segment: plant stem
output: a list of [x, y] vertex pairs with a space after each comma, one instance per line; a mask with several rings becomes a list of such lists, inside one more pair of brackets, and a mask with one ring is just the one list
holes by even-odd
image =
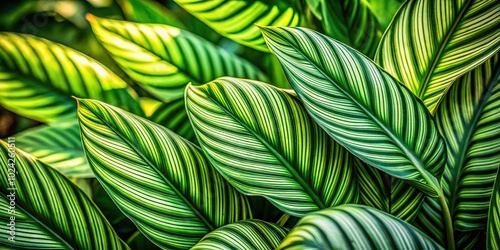
[[453, 227], [452, 221], [449, 209], [447, 204], [443, 193], [441, 193], [438, 198], [443, 212], [443, 216], [445, 225], [446, 234], [447, 242], [447, 246], [449, 250], [455, 250], [454, 232]]
[[285, 212], [277, 222], [278, 225], [280, 226], [284, 226], [287, 221], [290, 217], [290, 215], [286, 213]]

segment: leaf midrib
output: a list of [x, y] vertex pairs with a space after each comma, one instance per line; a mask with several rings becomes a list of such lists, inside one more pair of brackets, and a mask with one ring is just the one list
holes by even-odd
[[[375, 124], [379, 126], [386, 135], [395, 142], [398, 147], [404, 152], [407, 157], [409, 157], [413, 164], [418, 169], [422, 176], [433, 189], [439, 193], [439, 186], [436, 186], [437, 180], [430, 172], [425, 169], [423, 163], [408, 149], [404, 145], [396, 136], [391, 134], [388, 128], [377, 119], [362, 105], [354, 98], [349, 94], [341, 87], [336, 84], [329, 76], [314, 63], [300, 50], [293, 44], [292, 44], [286, 39], [281, 38], [284, 41], [310, 63], [317, 70], [327, 79], [331, 82], [346, 96], [356, 104], [367, 116], [373, 120]], [[363, 55], [366, 59], [371, 62], [371, 60], [367, 58]], [[385, 172], [382, 168], [381, 170]]]
[[[500, 68], [497, 68], [495, 73], [490, 80], [492, 82], [487, 89], [483, 94], [480, 99], [480, 104], [473, 114], [473, 118], [467, 127], [466, 132], [464, 138], [460, 143], [460, 149], [455, 158], [457, 159], [454, 170], [452, 174], [453, 185], [450, 186], [450, 211], [453, 216], [456, 209], [456, 204], [458, 199], [459, 179], [463, 173], [463, 164], [466, 157], [467, 150], [469, 149], [469, 144], [475, 131], [476, 131], [476, 126], [487, 102], [488, 102], [493, 90], [497, 85], [498, 78], [500, 75]], [[444, 175], [443, 178], [444, 181]]]
[[[426, 71], [424, 80], [420, 86], [421, 86], [417, 95], [419, 99], [424, 100], [424, 95], [429, 85], [432, 74], [437, 67], [438, 62], [439, 62], [443, 55], [444, 50], [448, 44], [449, 41], [461, 22], [466, 12], [469, 8], [473, 0], [468, 0], [460, 11], [452, 25], [452, 26], [441, 43], [439, 48], [437, 52], [433, 57], [431, 66]], [[438, 1], [440, 0], [435, 0]]]
[[92, 112], [90, 108], [86, 104], [79, 102], [86, 106], [87, 110], [88, 109], [99, 118], [99, 120], [105, 124], [109, 128], [125, 142], [134, 150], [134, 152], [138, 154], [161, 178], [163, 180], [167, 183], [178, 197], [189, 207], [208, 228], [211, 232], [217, 228], [210, 223], [208, 219], [204, 217], [192, 203], [178, 190], [176, 186], [171, 183], [155, 166], [149, 159], [142, 154], [139, 149], [135, 147], [133, 143], [119, 133], [118, 133], [116, 129], [112, 126], [98, 114], [96, 112]]
[[249, 127], [237, 117], [236, 117], [219, 102], [207, 94], [208, 99], [215, 103], [220, 107], [232, 118], [240, 124], [256, 138], [274, 155], [291, 174], [294, 178], [304, 189], [304, 190], [311, 198], [320, 209], [328, 208], [327, 207], [314, 192], [286, 159], [278, 152], [263, 138]]
[[[28, 212], [21, 206], [17, 205], [15, 209], [19, 209], [27, 215], [34, 221], [44, 229], [52, 235], [53, 235], [63, 243], [70, 249], [76, 249], [71, 245], [64, 239], [50, 228], [39, 220], [35, 216]], [[7, 200], [8, 200], [5, 194], [2, 191], [1, 196]]]

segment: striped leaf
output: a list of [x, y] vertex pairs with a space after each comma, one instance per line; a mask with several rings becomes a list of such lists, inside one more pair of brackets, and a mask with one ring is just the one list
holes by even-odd
[[267, 77], [263, 73], [250, 63], [216, 46], [194, 34], [171, 26], [155, 24], [142, 24], [116, 20], [100, 18], [89, 16], [88, 18], [97, 37], [121, 68], [134, 80], [159, 99], [169, 101], [182, 97], [186, 84], [190, 82], [196, 85], [202, 84], [221, 76], [232, 76], [267, 81]]
[[433, 119], [425, 107], [415, 96], [388, 74], [379, 68], [371, 61], [356, 51], [332, 39], [311, 30], [300, 28], [264, 27], [262, 31], [271, 50], [279, 59], [290, 83], [302, 100], [308, 112], [328, 134], [355, 155], [365, 162], [393, 176], [404, 180], [431, 196], [437, 196], [442, 192], [437, 179], [441, 177], [446, 157], [444, 143], [438, 132]]
[[195, 142], [196, 140], [194, 132], [189, 120], [185, 107], [184, 97], [183, 97], [167, 103], [163, 103], [159, 106], [156, 109], [153, 113], [148, 119], [165, 127], [169, 129], [184, 138], [190, 141]]
[[275, 224], [259, 220], [244, 220], [224, 226], [211, 232], [201, 239], [192, 249], [205, 250], [211, 249], [216, 250], [248, 249], [271, 250], [275, 250], [287, 234], [288, 230]]
[[220, 34], [229, 38], [239, 43], [261, 51], [268, 51], [264, 40], [255, 24], [267, 26], [287, 26], [291, 27], [299, 25], [300, 21], [300, 13], [291, 5], [290, 1], [282, 0], [273, 1], [273, 5], [269, 1], [261, 0], [249, 0], [237, 1], [215, 0], [208, 1], [200, 0], [175, 0], [175, 2]]
[[487, 240], [486, 242], [489, 249], [500, 249], [500, 168], [496, 177], [496, 178], [491, 198], [491, 203], [490, 203], [488, 219], [487, 228]]
[[295, 95], [283, 90], [259, 82], [233, 78], [220, 78], [201, 86], [188, 86], [186, 92], [186, 108], [200, 145], [213, 165], [234, 186], [245, 194], [264, 196], [280, 209], [293, 216], [301, 217], [310, 212], [344, 203], [356, 202], [357, 198], [356, 185], [353, 168], [352, 155], [332, 139], [309, 117], [301, 103]]
[[47, 123], [54, 123], [63, 122], [76, 117], [76, 103], [70, 96], [98, 99], [126, 109], [141, 115], [140, 107], [134, 98], [135, 94], [123, 81], [111, 71], [93, 59], [79, 52], [64, 46], [44, 39], [26, 35], [11, 33], [0, 33], [0, 104], [10, 110], [23, 116]]
[[[17, 142], [9, 141], [10, 145], [1, 140], [0, 145], [0, 159], [1, 163], [0, 174], [0, 197], [0, 245], [16, 249], [26, 248], [31, 249], [128, 249], [125, 243], [120, 240], [111, 226], [98, 209], [81, 190], [62, 175], [47, 165], [37, 160], [32, 156], [14, 147]], [[11, 227], [13, 227], [15, 236], [10, 233]]]
[[120, 6], [123, 12], [126, 19], [130, 21], [142, 23], [149, 23], [164, 24], [169, 25], [180, 28], [184, 28], [184, 26], [180, 20], [178, 20], [174, 13], [168, 9], [157, 2], [152, 0], [117, 0], [117, 2]]
[[403, 83], [416, 95], [420, 98], [433, 114], [445, 93], [456, 79], [474, 68], [499, 51], [500, 35], [499, 24], [500, 1], [494, 0], [463, 0], [449, 1], [416, 0], [404, 2], [382, 39], [374, 61]]
[[185, 249], [191, 247], [206, 234], [219, 227], [233, 222], [251, 217], [247, 199], [226, 183], [222, 176], [211, 167], [199, 148], [164, 127], [102, 102], [80, 98], [78, 111], [83, 145], [92, 170], [106, 191], [124, 214], [132, 220], [141, 232], [157, 245], [163, 248]]
[[373, 58], [379, 41], [382, 34], [377, 20], [374, 15], [368, 7], [367, 3], [363, 0], [345, 0], [337, 1], [321, 0], [319, 8], [322, 14], [321, 22], [326, 35], [327, 35], [348, 45], [360, 51], [369, 57]]
[[295, 228], [286, 237], [278, 249], [443, 249], [441, 246], [414, 227], [390, 215], [373, 208], [360, 205], [342, 205], [337, 207], [325, 209], [317, 212], [312, 213], [301, 219]]
[[468, 231], [484, 229], [486, 224], [489, 205], [493, 185], [500, 160], [500, 68], [500, 54], [497, 54], [479, 67], [463, 76], [455, 82], [440, 106], [436, 114], [437, 125], [446, 142], [448, 154], [446, 168], [443, 176], [442, 185], [449, 203], [450, 211], [453, 217], [455, 230]]
[[94, 176], [85, 158], [81, 142], [78, 123], [76, 120], [73, 122], [50, 125], [44, 125], [26, 130], [11, 137], [16, 137], [16, 146], [26, 152], [34, 156], [40, 160], [58, 171], [67, 177], [72, 178], [90, 178]]

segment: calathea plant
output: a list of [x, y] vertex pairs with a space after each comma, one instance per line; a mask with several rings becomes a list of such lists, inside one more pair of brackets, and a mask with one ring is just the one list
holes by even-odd
[[[391, 20], [381, 14], [379, 1], [283, 1], [174, 1], [221, 35], [254, 50], [250, 52], [266, 59], [260, 62], [242, 52], [238, 55], [227, 51], [194, 28], [190, 30], [152, 2], [129, 0], [120, 2], [127, 21], [86, 15], [94, 35], [118, 66], [134, 83], [134, 89], [98, 61], [62, 45], [29, 35], [0, 33], [0, 87], [16, 95], [10, 97], [0, 90], [0, 103], [14, 112], [50, 124], [24, 131], [1, 144], [0, 161], [11, 164], [0, 169], [3, 177], [16, 172], [15, 179], [0, 178], [3, 205], [17, 210], [13, 221], [8, 210], [0, 210], [0, 244], [15, 248], [69, 249], [493, 249], [500, 247], [500, 61], [500, 2], [491, 0], [444, 1], [407, 0]], [[15, 242], [12, 237], [9, 223], [15, 223]], [[39, 102], [25, 102], [35, 95], [42, 97]], [[12, 204], [12, 182], [18, 190]], [[155, 104], [149, 107], [139, 96]], [[133, 229], [124, 233], [123, 224]]]

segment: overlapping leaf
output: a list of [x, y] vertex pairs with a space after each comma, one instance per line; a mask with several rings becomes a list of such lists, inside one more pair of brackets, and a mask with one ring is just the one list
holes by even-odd
[[85, 158], [81, 142], [78, 123], [76, 120], [73, 122], [57, 124], [48, 126], [44, 125], [23, 131], [23, 132], [11, 136], [17, 138], [16, 146], [26, 152], [36, 157], [41, 161], [47, 164], [67, 177], [90, 178], [94, 176]]
[[[1, 176], [0, 181], [0, 204], [2, 208], [0, 212], [0, 245], [18, 249], [22, 248], [41, 249], [128, 249], [125, 243], [121, 241], [99, 210], [82, 191], [54, 169], [37, 160], [32, 156], [17, 149], [13, 151], [15, 147], [1, 140], [0, 145]], [[10, 235], [11, 226], [15, 228], [15, 235]], [[14, 242], [9, 240], [10, 236], [15, 236]], [[14, 223], [10, 225], [12, 216], [15, 218]]]
[[199, 142], [210, 161], [236, 188], [247, 194], [264, 196], [284, 212], [300, 217], [310, 212], [344, 203], [356, 202], [357, 196], [352, 155], [327, 135], [308, 115], [304, 107], [295, 95], [288, 92], [260, 82], [231, 78], [220, 78], [201, 86], [189, 85], [186, 91], [186, 108]]
[[438, 181], [442, 174], [446, 156], [444, 143], [438, 132], [434, 121], [424, 105], [409, 91], [388, 74], [379, 68], [371, 61], [356, 51], [319, 33], [302, 28], [263, 27], [262, 31], [271, 50], [279, 59], [286, 73], [290, 83], [304, 103], [309, 114], [336, 140], [354, 154], [367, 163], [393, 176], [404, 180], [431, 196], [438, 196], [441, 191]]
[[433, 114], [437, 106], [450, 86], [456, 79], [474, 68], [496, 53], [500, 48], [500, 33], [499, 24], [500, 1], [494, 0], [464, 0], [450, 1], [417, 0], [413, 1], [406, 1], [396, 15], [393, 21], [382, 39], [375, 58], [377, 63], [409, 88], [416, 95], [420, 98]]
[[201, 239], [192, 249], [207, 250], [207, 249], [220, 250], [246, 249], [272, 250], [276, 249], [286, 235], [289, 230], [274, 224], [259, 220], [244, 220], [224, 226], [211, 232]]
[[122, 211], [126, 215], [135, 223], [139, 230], [161, 248], [190, 248], [206, 234], [220, 226], [251, 217], [247, 199], [226, 183], [222, 176], [211, 167], [198, 147], [165, 128], [149, 121], [102, 102], [86, 99], [80, 99], [78, 111], [84, 148], [93, 172], [106, 191]]
[[442, 247], [417, 229], [410, 225], [390, 215], [370, 207], [359, 205], [343, 205], [326, 209], [312, 213], [301, 219], [295, 228], [286, 237], [278, 249], [442, 249]]
[[319, 1], [308, 1], [309, 5], [314, 8], [316, 13], [321, 13], [321, 21], [325, 34], [350, 46], [360, 51], [369, 57], [373, 57], [377, 48], [378, 42], [382, 34], [377, 20], [364, 0], [351, 0], [333, 1], [321, 0]]
[[487, 227], [487, 241], [486, 243], [489, 249], [499, 249], [500, 245], [500, 171], [498, 171], [495, 182], [492, 194], [491, 199], [489, 210], [488, 222]]
[[189, 120], [185, 107], [184, 98], [183, 97], [167, 103], [163, 103], [159, 106], [158, 106], [154, 112], [148, 119], [165, 127], [171, 130], [182, 137], [188, 140], [193, 142], [196, 140], [194, 132]]
[[155, 1], [151, 0], [119, 0], [116, 2], [120, 5], [127, 20], [135, 22], [144, 23], [149, 23], [164, 24], [173, 26], [179, 28], [184, 28], [184, 25], [177, 18], [173, 13], [159, 3]]
[[266, 81], [267, 77], [258, 69], [247, 61], [229, 53], [192, 33], [171, 26], [155, 24], [142, 24], [123, 21], [99, 18], [89, 16], [89, 20], [96, 35], [100, 41], [120, 66], [132, 79], [141, 84], [144, 88], [157, 97], [165, 101], [170, 101], [182, 97], [186, 84], [190, 82], [196, 85], [205, 83], [221, 76], [232, 76]]
[[273, 4], [263, 0], [250, 0], [236, 1], [214, 0], [209, 1], [199, 0], [175, 0], [175, 2], [222, 35], [227, 37], [237, 42], [261, 51], [268, 51], [264, 40], [255, 24], [269, 26], [287, 26], [291, 27], [299, 25], [300, 21], [300, 13], [291, 5], [289, 1], [283, 0], [274, 1]]
[[131, 111], [135, 113], [141, 114], [140, 107], [134, 98], [135, 93], [127, 87], [126, 83], [108, 69], [93, 59], [77, 51], [41, 38], [13, 33], [0, 33], [0, 104], [16, 113], [39, 121], [52, 123], [63, 122], [76, 117], [76, 105], [71, 96], [98, 99]]

